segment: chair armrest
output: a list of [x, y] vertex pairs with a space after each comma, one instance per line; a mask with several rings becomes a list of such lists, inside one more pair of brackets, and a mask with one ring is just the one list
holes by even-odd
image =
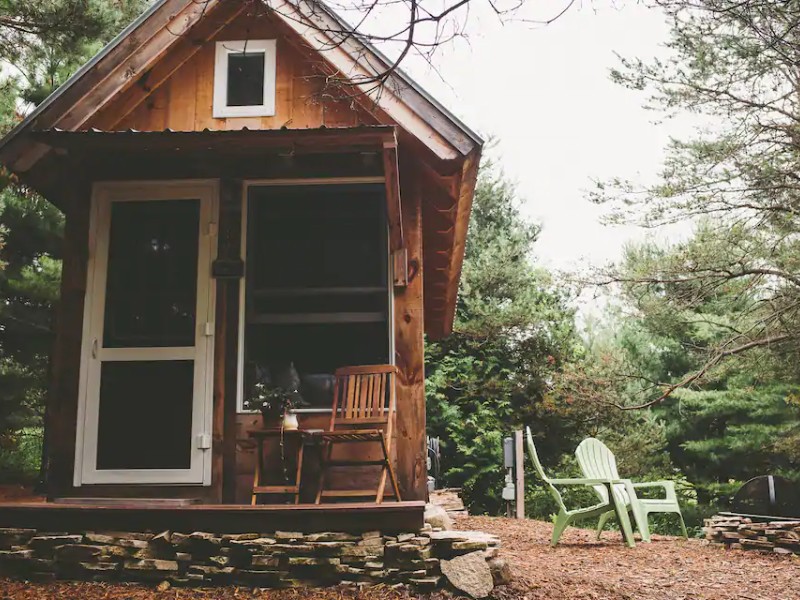
[[571, 478], [573, 479], [550, 479], [549, 482], [554, 485], [608, 485], [618, 483], [624, 483], [624, 480], [600, 479]]
[[663, 481], [647, 482], [639, 482], [633, 483], [634, 487], [640, 487], [644, 488], [649, 487], [674, 487], [674, 481], [664, 480]]
[[659, 487], [663, 488], [666, 494], [666, 500], [675, 501], [677, 500], [674, 481], [663, 480], [661, 481], [649, 482], [633, 483], [632, 485], [634, 489], [643, 488], [648, 488]]

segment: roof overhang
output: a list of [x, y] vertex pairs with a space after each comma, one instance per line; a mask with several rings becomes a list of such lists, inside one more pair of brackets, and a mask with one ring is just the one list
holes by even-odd
[[396, 128], [392, 126], [364, 126], [349, 128], [341, 128], [258, 130], [253, 129], [229, 130], [179, 131], [168, 130], [156, 131], [140, 131], [131, 129], [123, 131], [103, 131], [95, 129], [80, 131], [66, 131], [58, 128], [31, 132], [31, 139], [58, 151], [86, 153], [93, 152], [110, 152], [118, 150], [147, 152], [215, 150], [230, 153], [241, 153], [259, 149], [281, 154], [308, 154], [337, 152], [382, 151], [385, 145], [395, 143], [396, 137]]

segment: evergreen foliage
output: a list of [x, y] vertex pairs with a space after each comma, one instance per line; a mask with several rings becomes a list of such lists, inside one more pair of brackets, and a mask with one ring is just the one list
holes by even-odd
[[544, 459], [552, 459], [567, 450], [570, 440], [569, 423], [556, 412], [547, 409], [547, 396], [554, 374], [578, 352], [572, 309], [568, 307], [567, 296], [556, 288], [546, 272], [533, 266], [531, 249], [540, 229], [521, 217], [513, 187], [494, 166], [486, 165], [482, 170], [475, 196], [453, 335], [442, 341], [428, 344], [426, 359], [428, 423], [429, 434], [441, 437], [446, 484], [463, 487], [472, 510], [496, 513], [501, 506], [500, 495], [503, 486], [502, 439], [524, 423], [530, 423], [537, 432], [560, 431], [560, 436], [549, 435], [541, 450]]
[[[51, 325], [60, 285], [60, 254], [63, 217], [55, 207], [3, 174], [0, 178], [0, 348], [0, 447], [10, 452], [22, 441], [41, 438], [29, 432], [21, 437], [22, 428], [40, 425], [46, 388], [47, 362], [52, 339]], [[0, 61], [6, 66], [0, 88], [0, 135], [9, 131], [32, 106], [40, 102], [144, 7], [144, 0], [8, 0], [0, 2]]]
[[[643, 400], [656, 404], [679, 388], [714, 377], [714, 370], [738, 355], [766, 348], [773, 355], [780, 355], [787, 370], [800, 348], [800, 223], [798, 219], [800, 145], [797, 134], [800, 112], [795, 73], [800, 57], [800, 3], [727, 0], [659, 0], [671, 24], [670, 57], [662, 60], [623, 59], [621, 68], [611, 74], [622, 85], [650, 93], [650, 107], [669, 113], [695, 112], [708, 124], [691, 138], [672, 140], [659, 182], [644, 189], [619, 179], [600, 186], [595, 200], [614, 202], [618, 221], [637, 220], [647, 227], [688, 220], [698, 227], [692, 239], [666, 250], [643, 246], [634, 264], [608, 274], [609, 280], [622, 282], [635, 294], [667, 299], [659, 309], [674, 316], [674, 326], [681, 326], [684, 315], [700, 310], [708, 316], [721, 293], [725, 300], [724, 321], [707, 321], [708, 339], [694, 349], [683, 348], [696, 370], [646, 389]], [[699, 331], [700, 323], [687, 325]]]

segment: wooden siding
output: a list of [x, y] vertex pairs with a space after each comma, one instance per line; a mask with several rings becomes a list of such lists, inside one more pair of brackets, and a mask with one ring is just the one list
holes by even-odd
[[[158, 83], [158, 76], [154, 75], [158, 85], [145, 94], [142, 89], [146, 82], [131, 87], [99, 114], [89, 125], [100, 129], [115, 130], [133, 129], [147, 131], [170, 129], [178, 131], [248, 129], [279, 129], [283, 127], [294, 129], [326, 127], [348, 127], [377, 123], [375, 118], [355, 104], [348, 92], [342, 91], [338, 100], [329, 88], [322, 98], [323, 77], [315, 65], [316, 59], [287, 37], [286, 29], [269, 16], [241, 14], [210, 39], [202, 41], [199, 49], [189, 56], [179, 55], [187, 59], [162, 83]], [[216, 42], [243, 39], [277, 39], [276, 101], [275, 116], [259, 117], [213, 118], [213, 92]], [[171, 61], [178, 51], [174, 51], [162, 61]], [[157, 64], [151, 72], [156, 73], [159, 68]]]

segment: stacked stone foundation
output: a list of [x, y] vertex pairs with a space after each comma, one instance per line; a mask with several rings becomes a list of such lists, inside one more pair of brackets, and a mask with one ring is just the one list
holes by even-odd
[[30, 580], [50, 580], [54, 579], [159, 583], [166, 581], [175, 586], [208, 586], [231, 585], [264, 588], [309, 587], [339, 585], [361, 586], [374, 584], [407, 585], [422, 591], [445, 586], [441, 563], [468, 554], [480, 555], [490, 566], [498, 553], [498, 538], [477, 532], [441, 531], [428, 527], [420, 531], [397, 535], [384, 535], [378, 531], [355, 535], [338, 532], [306, 533], [282, 531], [225, 535], [202, 532], [121, 533], [117, 532], [92, 532], [74, 533], [39, 531], [31, 529], [0, 529], [0, 572], [5, 576]]
[[729, 515], [718, 515], [704, 521], [704, 530], [706, 539], [716, 543], [724, 544], [729, 548], [734, 549], [753, 550], [783, 554], [800, 554], [800, 520], [792, 521], [755, 522], [752, 518]]

